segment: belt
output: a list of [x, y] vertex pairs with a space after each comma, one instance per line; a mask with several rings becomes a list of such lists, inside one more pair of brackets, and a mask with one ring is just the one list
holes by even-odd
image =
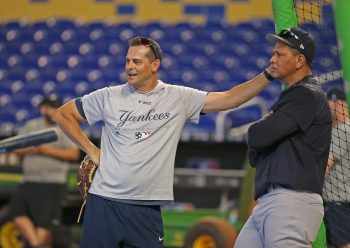
[[266, 190], [266, 193], [268, 193], [276, 189], [282, 188], [286, 188], [282, 186], [282, 185], [274, 183], [271, 184], [270, 183]]

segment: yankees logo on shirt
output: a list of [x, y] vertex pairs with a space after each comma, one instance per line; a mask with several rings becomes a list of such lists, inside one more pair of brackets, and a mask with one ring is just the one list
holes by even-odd
[[135, 132], [135, 137], [137, 140], [142, 139], [144, 139], [150, 136], [151, 135], [151, 131], [149, 130], [145, 131], [141, 131], [141, 132], [139, 131]]

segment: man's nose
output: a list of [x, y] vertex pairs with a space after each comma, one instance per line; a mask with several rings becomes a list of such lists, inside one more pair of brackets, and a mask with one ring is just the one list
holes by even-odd
[[269, 61], [271, 63], [275, 63], [276, 61], [276, 56], [274, 55], [272, 55]]
[[127, 62], [125, 67], [128, 69], [133, 68], [134, 68], [135, 64], [131, 61], [129, 62]]

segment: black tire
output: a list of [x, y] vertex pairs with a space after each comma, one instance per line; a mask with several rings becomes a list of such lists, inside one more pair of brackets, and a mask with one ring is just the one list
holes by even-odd
[[233, 227], [224, 220], [218, 218], [212, 217], [208, 217], [200, 219], [195, 225], [190, 228], [186, 236], [184, 248], [232, 248], [237, 237], [237, 233]]

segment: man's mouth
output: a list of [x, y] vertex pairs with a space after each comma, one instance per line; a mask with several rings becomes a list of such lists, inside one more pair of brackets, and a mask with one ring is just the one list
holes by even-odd
[[131, 77], [136, 77], [138, 75], [135, 73], [128, 73], [128, 76]]

